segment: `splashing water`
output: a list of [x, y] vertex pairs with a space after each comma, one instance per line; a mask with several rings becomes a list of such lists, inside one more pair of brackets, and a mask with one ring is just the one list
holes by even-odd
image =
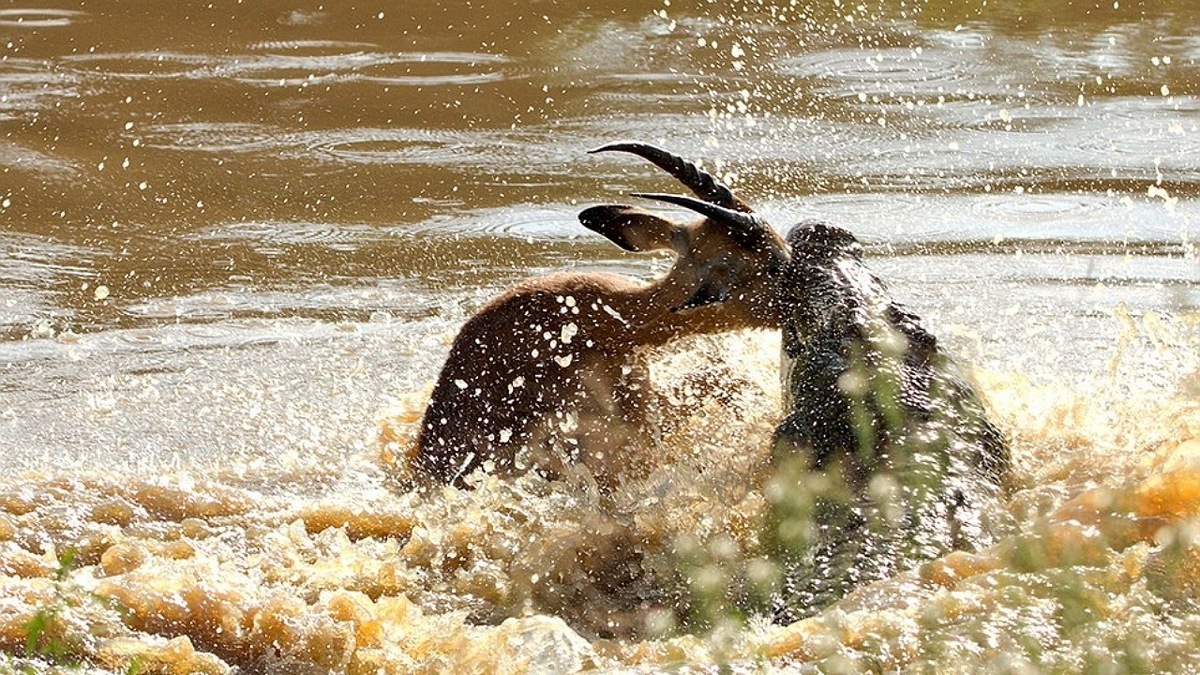
[[[0, 642], [10, 654], [23, 653], [34, 618], [49, 617], [35, 647], [119, 671], [134, 664], [159, 672], [285, 671], [390, 672], [563, 672], [631, 666], [649, 671], [678, 662], [743, 664], [746, 669], [804, 662], [844, 670], [938, 667], [951, 662], [964, 669], [1030, 666], [1073, 669], [1114, 661], [1128, 668], [1189, 663], [1199, 652], [1200, 556], [1191, 535], [1200, 497], [1200, 407], [1196, 395], [1196, 324], [1165, 316], [1129, 323], [1110, 371], [1086, 380], [1037, 384], [1013, 372], [977, 374], [998, 422], [1013, 440], [1015, 473], [1008, 507], [1021, 524], [1020, 532], [977, 554], [954, 553], [905, 574], [865, 586], [827, 610], [791, 626], [769, 626], [753, 618], [746, 630], [718, 624], [708, 637], [675, 635], [679, 613], [707, 584], [719, 594], [723, 574], [755, 550], [769, 440], [778, 411], [775, 334], [750, 334], [700, 340], [658, 356], [654, 379], [671, 392], [681, 419], [664, 437], [650, 473], [628, 480], [606, 497], [583, 474], [550, 484], [534, 475], [508, 480], [485, 478], [475, 490], [397, 491], [378, 467], [397, 460], [416, 425], [423, 393], [383, 418], [378, 445], [344, 468], [336, 494], [268, 493], [195, 473], [123, 476], [96, 470], [7, 480], [0, 495], [0, 565], [4, 566]], [[741, 375], [724, 401], [690, 398], [687, 378], [700, 363], [722, 377], [731, 363]], [[58, 561], [69, 549], [74, 558], [66, 569]]]
[[[274, 2], [212, 4], [92, 0], [78, 10], [0, 9], [0, 469], [0, 670], [193, 673], [428, 672], [884, 671], [1191, 672], [1200, 656], [1200, 551], [1195, 538], [1200, 488], [1200, 369], [1196, 282], [1198, 41], [1187, 3], [764, 2], [664, 2], [652, 12], [612, 0], [585, 3], [328, 3], [317, 12]], [[1018, 530], [980, 553], [955, 553], [863, 588], [809, 619], [783, 626], [746, 612], [745, 594], [777, 577], [759, 542], [771, 433], [779, 419], [779, 337], [745, 333], [679, 345], [654, 356], [654, 380], [668, 395], [647, 461], [606, 495], [581, 471], [552, 483], [535, 476], [483, 480], [474, 491], [407, 491], [396, 481], [437, 365], [465, 316], [504, 284], [547, 270], [600, 268], [643, 276], [649, 270], [580, 235], [574, 217], [583, 203], [649, 187], [649, 174], [582, 156], [586, 148], [635, 136], [701, 158], [783, 227], [804, 216], [829, 219], [861, 235], [879, 273], [968, 364], [1015, 455], [1005, 506]]]

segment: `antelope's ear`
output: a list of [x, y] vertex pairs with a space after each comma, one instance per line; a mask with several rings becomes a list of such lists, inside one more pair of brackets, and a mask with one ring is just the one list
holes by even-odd
[[624, 250], [636, 252], [667, 249], [676, 250], [681, 244], [685, 226], [634, 206], [622, 205], [603, 205], [588, 208], [579, 214], [579, 220], [585, 227], [604, 236]]

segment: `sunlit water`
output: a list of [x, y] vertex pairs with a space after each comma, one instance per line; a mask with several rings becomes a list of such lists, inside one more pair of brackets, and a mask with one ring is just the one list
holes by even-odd
[[[15, 659], [41, 616], [36, 670], [75, 663], [118, 672], [519, 672], [683, 668], [893, 670], [1186, 671], [1200, 659], [1200, 551], [1192, 542], [1200, 490], [1200, 273], [1196, 245], [1200, 215], [1200, 10], [1192, 3], [808, 3], [518, 4], [169, 3], [146, 1], [11, 6], [0, 10], [0, 492], [0, 645]], [[795, 626], [681, 627], [673, 609], [756, 547], [769, 435], [779, 416], [778, 335], [753, 333], [687, 342], [656, 356], [654, 378], [672, 397], [652, 469], [602, 497], [584, 474], [559, 482], [488, 479], [474, 492], [404, 490], [403, 450], [456, 329], [474, 309], [515, 279], [561, 269], [609, 270], [649, 278], [666, 262], [625, 255], [576, 224], [578, 210], [641, 190], [676, 190], [667, 179], [630, 158], [587, 156], [584, 150], [617, 139], [647, 140], [705, 162], [782, 229], [803, 218], [823, 218], [852, 229], [867, 243], [872, 267], [974, 371], [997, 421], [1014, 444], [1010, 507], [1022, 532], [978, 556], [956, 555], [867, 589]], [[709, 397], [694, 383], [715, 382], [729, 394]]]

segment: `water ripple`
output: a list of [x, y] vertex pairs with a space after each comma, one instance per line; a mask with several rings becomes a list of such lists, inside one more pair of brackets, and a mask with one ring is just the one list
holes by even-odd
[[913, 48], [866, 49], [839, 49], [787, 58], [776, 63], [776, 71], [781, 75], [830, 81], [835, 82], [838, 91], [845, 93], [848, 85], [853, 94], [862, 85], [873, 85], [915, 94], [933, 94], [958, 90], [971, 76], [973, 64], [964, 61], [961, 54], [948, 50]]
[[308, 152], [345, 162], [368, 164], [409, 164], [437, 166], [504, 167], [507, 172], [523, 172], [527, 166], [532, 174], [544, 171], [550, 166], [578, 160], [582, 150], [544, 142], [544, 137], [536, 133], [523, 133], [512, 131], [467, 131], [412, 128], [351, 128], [307, 134], [304, 141]]
[[485, 149], [466, 141], [451, 132], [437, 132], [421, 129], [352, 129], [322, 135], [308, 146], [308, 150], [344, 161], [371, 164], [440, 164], [451, 163], [460, 164], [465, 159], [473, 157], [478, 161], [478, 154]]
[[194, 123], [166, 124], [144, 127], [141, 135], [146, 146], [159, 149], [209, 152], [223, 154], [256, 152], [280, 146], [281, 135], [278, 130], [266, 125], [247, 123], [218, 123], [196, 122]]
[[[223, 74], [246, 84], [274, 87], [304, 86], [321, 81], [360, 81], [386, 86], [462, 86], [499, 81], [509, 77], [501, 67], [510, 62], [507, 58], [499, 55], [469, 52], [407, 52], [391, 53], [354, 49], [363, 46], [357, 43], [343, 44], [316, 42], [299, 46], [282, 54], [272, 53], [253, 55], [228, 62], [222, 66]], [[344, 51], [338, 51], [343, 47], [351, 47]]]
[[81, 18], [88, 16], [85, 12], [70, 10], [43, 8], [12, 8], [10, 9], [0, 9], [0, 26], [36, 28], [62, 27], [71, 25]]
[[518, 210], [503, 208], [456, 212], [452, 214], [441, 214], [414, 225], [406, 225], [403, 230], [406, 235], [417, 237], [428, 236], [441, 238], [452, 237], [478, 237], [518, 239], [559, 240], [590, 235], [578, 224], [576, 207], [565, 205], [531, 206]]
[[1058, 222], [1068, 219], [1074, 220], [1090, 218], [1095, 214], [1113, 206], [1109, 198], [1088, 195], [1056, 193], [1052, 194], [1026, 194], [1019, 200], [1007, 195], [987, 195], [976, 199], [972, 209], [980, 213], [981, 217], [999, 219], [1005, 222], [1020, 221], [1025, 223], [1042, 222]]
[[509, 62], [508, 58], [497, 55], [468, 52], [437, 52], [433, 53], [403, 53], [395, 55], [387, 60], [366, 67], [361, 70], [361, 79], [378, 84], [396, 86], [463, 86], [500, 81], [507, 78], [506, 72], [499, 68]]
[[341, 161], [369, 164], [401, 164], [473, 166], [491, 163], [499, 148], [485, 143], [475, 134], [461, 134], [454, 132], [432, 132], [420, 129], [351, 129], [324, 135], [309, 146], [309, 150]]
[[1145, 97], [1122, 97], [1096, 103], [1110, 133], [1095, 134], [1091, 125], [1081, 123], [1075, 138], [1077, 149], [1108, 165], [1118, 158], [1121, 164], [1132, 163], [1141, 167], [1159, 163], [1186, 171], [1195, 171], [1195, 158], [1200, 155], [1200, 138], [1196, 121], [1200, 112], [1200, 98], [1182, 99], [1176, 111], [1164, 111], [1159, 103]]
[[221, 59], [212, 55], [159, 51], [148, 52], [75, 54], [63, 57], [64, 68], [80, 73], [132, 80], [163, 78], [197, 79], [215, 76]]
[[18, 112], [34, 112], [42, 110], [54, 104], [46, 99], [59, 99], [76, 98], [79, 94], [77, 87], [79, 80], [78, 75], [54, 67], [51, 62], [41, 59], [6, 57], [0, 61], [0, 95], [2, 99], [3, 114], [13, 119], [20, 119]]
[[149, 125], [142, 128], [140, 136], [147, 147], [180, 151], [222, 154], [279, 151], [283, 157], [323, 160], [354, 164], [386, 164], [473, 167], [504, 167], [505, 172], [536, 175], [579, 160], [586, 143], [576, 146], [548, 143], [542, 134], [511, 131], [471, 131], [418, 128], [377, 128], [363, 127], [298, 131], [251, 123], [195, 123]]
[[94, 275], [94, 269], [86, 262], [98, 254], [91, 249], [63, 244], [39, 236], [14, 233], [0, 238], [0, 278], [7, 284], [21, 284], [49, 286], [57, 279], [64, 277], [91, 279]]
[[191, 239], [214, 241], [244, 241], [259, 244], [272, 251], [285, 246], [310, 246], [315, 245], [341, 249], [372, 240], [379, 241], [387, 236], [379, 230], [367, 225], [343, 225], [327, 223], [287, 222], [243, 222], [223, 225], [192, 235]]
[[385, 86], [464, 86], [499, 81], [514, 76], [505, 68], [512, 62], [506, 57], [494, 54], [470, 52], [383, 52], [372, 43], [340, 41], [310, 40], [261, 42], [251, 46], [249, 53], [229, 55], [195, 54], [161, 51], [121, 53], [75, 54], [63, 57], [64, 68], [77, 72], [129, 79], [166, 78], [223, 78], [254, 86], [273, 87], [307, 86], [319, 82], [365, 82]]
[[379, 46], [373, 43], [332, 40], [269, 40], [250, 45], [251, 50], [257, 52], [276, 53], [292, 56], [299, 54], [311, 56], [336, 56], [350, 51], [365, 52], [378, 50]]

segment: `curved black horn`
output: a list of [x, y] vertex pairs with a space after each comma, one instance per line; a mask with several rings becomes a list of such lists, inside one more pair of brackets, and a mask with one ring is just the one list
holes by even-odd
[[769, 226], [762, 219], [755, 215], [743, 212], [708, 202], [681, 195], [653, 193], [631, 193], [631, 196], [664, 202], [683, 207], [713, 219], [736, 224], [746, 228], [757, 229]]
[[733, 195], [732, 191], [710, 174], [700, 169], [693, 163], [663, 149], [649, 144], [628, 142], [608, 144], [589, 151], [589, 154], [614, 151], [631, 153], [646, 159], [673, 176], [700, 198], [712, 204], [750, 214], [754, 210]]
[[[650, 193], [631, 193], [635, 197], [665, 202], [683, 207], [730, 226], [728, 233], [741, 245], [751, 249], [771, 248], [785, 250], [781, 242], [768, 223], [757, 215], [735, 210], [681, 195]], [[781, 255], [786, 259], [786, 252]]]

